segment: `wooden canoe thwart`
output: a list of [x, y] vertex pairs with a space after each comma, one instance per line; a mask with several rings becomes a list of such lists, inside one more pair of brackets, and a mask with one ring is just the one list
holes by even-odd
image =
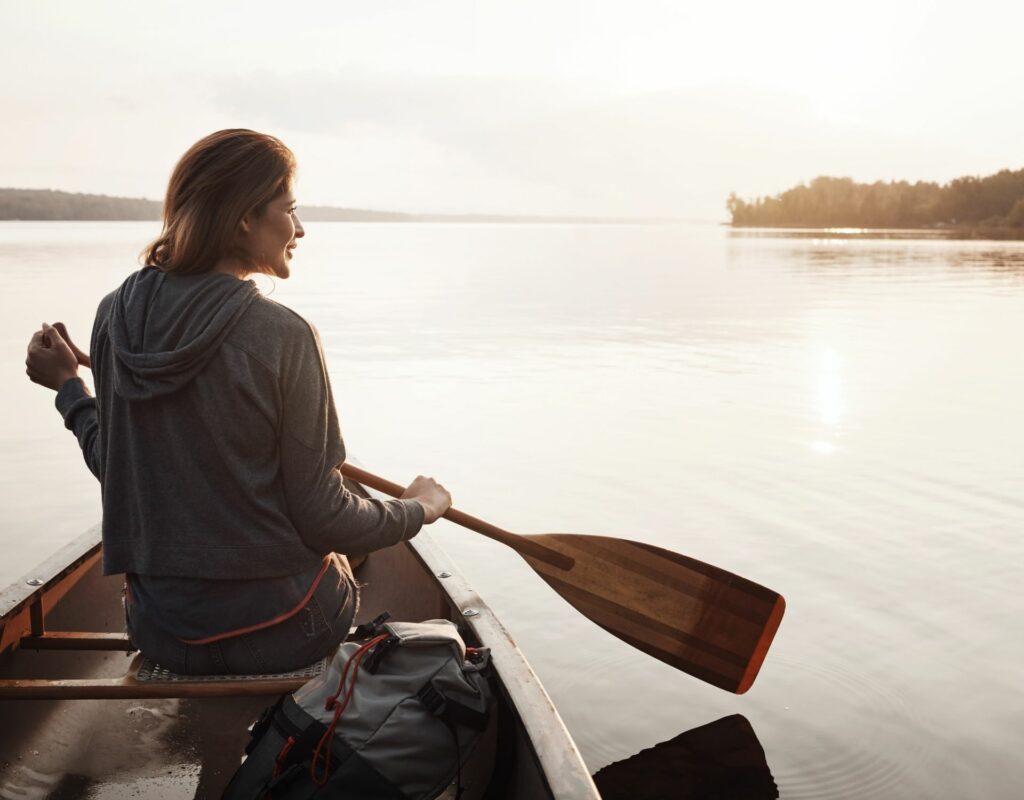
[[[453, 508], [444, 513], [444, 518], [513, 548], [559, 594], [585, 616], [621, 640], [658, 659], [722, 689], [736, 693], [746, 692], [755, 680], [783, 616], [786, 602], [780, 594], [725, 570], [656, 546], [611, 537], [568, 533], [523, 535], [510, 532]], [[341, 466], [344, 476], [398, 498], [405, 488], [348, 463]]]

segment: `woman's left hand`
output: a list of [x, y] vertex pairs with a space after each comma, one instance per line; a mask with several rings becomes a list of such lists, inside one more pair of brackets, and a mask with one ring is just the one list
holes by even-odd
[[33, 334], [28, 347], [26, 361], [26, 372], [32, 381], [56, 391], [69, 379], [78, 377], [78, 359], [76, 355], [57, 329], [43, 322], [42, 329]]

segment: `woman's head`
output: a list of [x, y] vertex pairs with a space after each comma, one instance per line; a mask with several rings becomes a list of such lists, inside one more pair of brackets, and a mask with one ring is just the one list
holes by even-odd
[[143, 253], [144, 262], [168, 272], [191, 274], [207, 272], [227, 262], [237, 264], [241, 272], [269, 272], [287, 278], [290, 247], [304, 233], [294, 214], [292, 187], [295, 170], [294, 154], [277, 138], [246, 129], [227, 129], [210, 134], [194, 144], [180, 159], [171, 176], [164, 205], [162, 234]]

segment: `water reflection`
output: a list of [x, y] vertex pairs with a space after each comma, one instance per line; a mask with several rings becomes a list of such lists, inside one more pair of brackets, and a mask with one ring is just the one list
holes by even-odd
[[[870, 267], [873, 273], [885, 268], [891, 277], [933, 278], [936, 270], [947, 273], [959, 268], [983, 268], [985, 273], [1018, 277], [1024, 276], [1024, 241], [967, 240], [951, 236], [948, 232], [853, 229], [730, 229], [728, 235], [731, 255], [748, 261], [753, 253], [759, 254], [757, 261], [783, 262], [798, 268], [809, 267], [855, 276]], [[927, 268], [927, 275], [914, 270], [915, 266]]]
[[839, 356], [833, 348], [826, 348], [822, 354], [818, 383], [818, 403], [821, 422], [827, 426], [832, 427], [839, 423], [843, 411], [842, 388]]
[[953, 268], [981, 268], [996, 274], [1024, 274], [1024, 247], [1011, 246], [1004, 250], [945, 247], [934, 249], [918, 247], [906, 248], [887, 246], [842, 247], [834, 243], [822, 243], [815, 241], [812, 247], [795, 248], [784, 252], [783, 257], [794, 262], [819, 268], [824, 267], [868, 266], [876, 268], [885, 267], [906, 275], [908, 267], [918, 266], [927, 267], [930, 271], [937, 267], [946, 270]]
[[938, 240], [947, 240], [959, 238], [950, 230], [890, 229], [848, 228], [728, 228], [728, 237], [736, 239], [826, 239], [830, 240], [863, 239]]
[[595, 774], [594, 779], [604, 800], [654, 800], [658, 798], [717, 800], [761, 800], [779, 798], [779, 792], [767, 763], [764, 751], [749, 721], [737, 713], [688, 731], [624, 760], [609, 765]]

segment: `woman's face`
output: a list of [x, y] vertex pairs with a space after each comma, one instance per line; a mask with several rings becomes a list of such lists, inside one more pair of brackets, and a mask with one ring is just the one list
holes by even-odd
[[269, 273], [283, 279], [290, 275], [290, 262], [298, 239], [304, 237], [304, 230], [295, 212], [296, 197], [290, 188], [283, 194], [269, 203], [262, 215], [248, 218], [248, 230], [244, 238], [246, 253], [253, 265], [254, 270]]

